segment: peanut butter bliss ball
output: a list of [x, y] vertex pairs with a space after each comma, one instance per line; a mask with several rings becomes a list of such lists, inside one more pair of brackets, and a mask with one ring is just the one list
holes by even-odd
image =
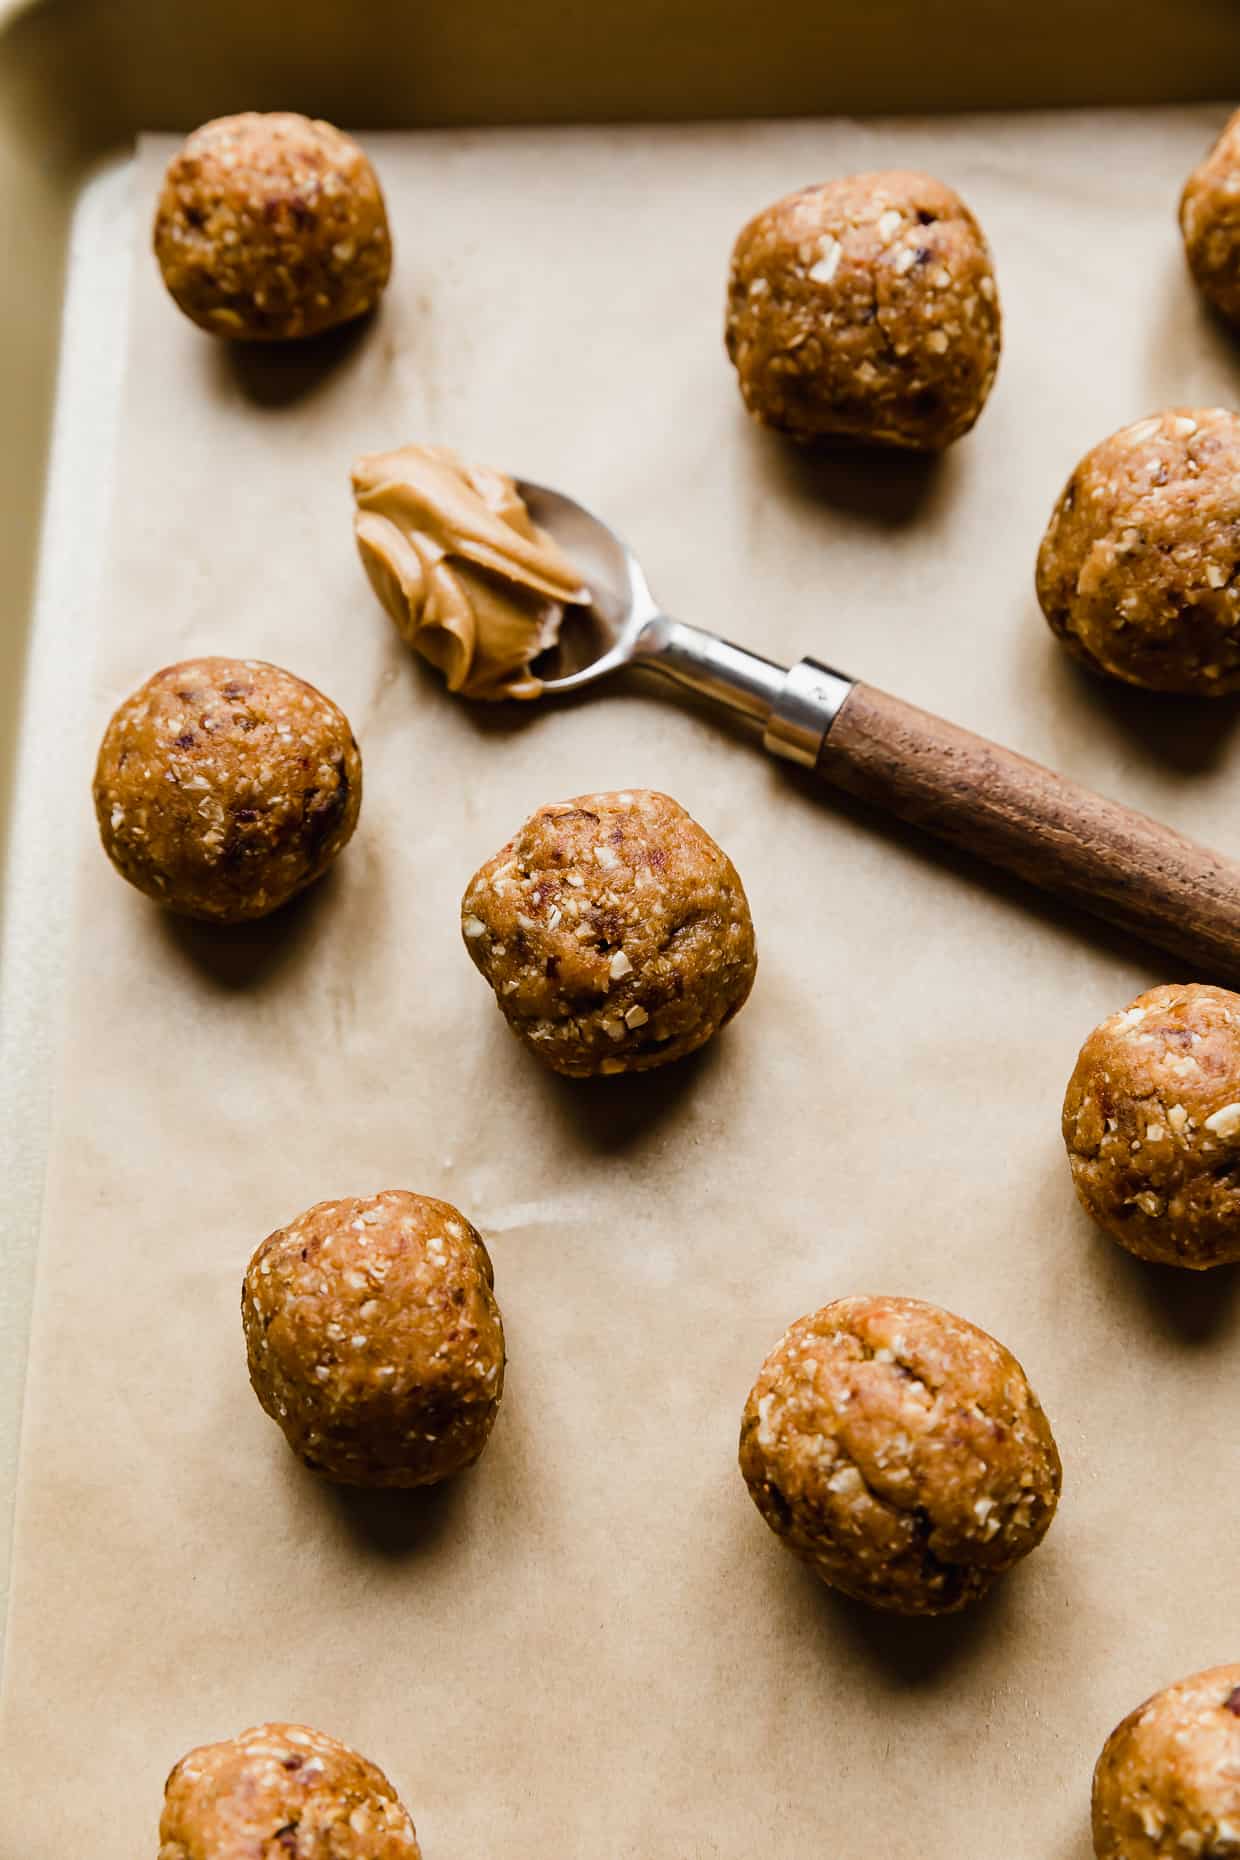
[[191, 1750], [173, 1769], [166, 1783], [158, 1860], [278, 1860], [421, 1860], [414, 1825], [391, 1783], [374, 1764], [324, 1732], [293, 1724], [268, 1722], [229, 1740]]
[[1080, 460], [1058, 501], [1039, 550], [1036, 573], [1037, 596], [1052, 631], [1069, 652], [1098, 672], [1153, 690], [1215, 697], [1240, 690], [1240, 416], [1223, 408], [1169, 410], [1142, 420], [1104, 439]]
[[462, 930], [468, 954], [495, 991], [497, 1003], [520, 1040], [553, 1070], [574, 1078], [651, 1069], [690, 1053], [710, 1039], [743, 1005], [755, 980], [756, 952], [748, 903], [736, 870], [717, 844], [678, 804], [660, 792], [633, 790], [592, 794], [541, 808], [471, 880], [462, 903]]
[[290, 113], [249, 113], [213, 120], [195, 131], [172, 160], [166, 174], [154, 224], [154, 247], [164, 282], [179, 307], [200, 327], [217, 336], [256, 342], [311, 337], [366, 313], [375, 305], [390, 275], [391, 247], [384, 201], [372, 165], [354, 141], [330, 124]]
[[176, 664], [155, 674], [116, 711], [103, 736], [94, 778], [95, 809], [104, 849], [119, 872], [140, 890], [179, 914], [225, 923], [257, 918], [275, 910], [324, 873], [355, 831], [362, 794], [361, 759], [347, 719], [332, 701], [293, 674], [260, 661], [206, 658]]
[[1220, 1860], [1240, 1854], [1240, 1665], [1231, 1664], [1201, 1672], [1161, 1690], [1130, 1714], [1108, 1737], [1094, 1772], [1092, 1798], [1093, 1848], [1098, 1860]]
[[1000, 1343], [967, 1321], [916, 1299], [850, 1296], [793, 1323], [764, 1364], [743, 1411], [739, 1462], [752, 1499], [775, 1534], [828, 1585], [875, 1607], [907, 1616], [953, 1612], [985, 1594], [997, 1577], [1038, 1546], [1055, 1513], [1061, 1485], [1060, 1461], [1049, 1424], [1018, 1362]]
[[1180, 222], [1188, 265], [1199, 290], [1219, 314], [1232, 324], [1240, 324], [1240, 110], [1231, 117], [1210, 152], [1188, 178], [1180, 201]]
[[768, 206], [744, 227], [733, 247], [724, 336], [746, 406], [756, 419], [801, 441], [836, 438], [929, 451], [945, 448], [973, 427], [991, 390], [1000, 352], [1000, 310], [989, 248], [976, 220], [955, 191], [925, 173], [892, 171], [852, 176], [800, 191]]
[[242, 1313], [251, 1382], [263, 1408], [280, 1425], [292, 1450], [309, 1467], [344, 1485], [409, 1487], [432, 1484], [463, 1469], [479, 1458], [492, 1431], [504, 1385], [504, 1338], [489, 1256], [480, 1235], [457, 1209], [442, 1201], [405, 1191], [387, 1191], [374, 1196], [321, 1202], [263, 1241], [250, 1261], [243, 1285]]
[[1078, 1198], [1093, 1219], [1127, 1250], [1146, 1260], [1199, 1269], [1240, 1260], [1240, 996], [1211, 985], [1191, 984], [1156, 987], [1096, 1027], [1083, 1045], [1066, 1091], [1061, 1125]]

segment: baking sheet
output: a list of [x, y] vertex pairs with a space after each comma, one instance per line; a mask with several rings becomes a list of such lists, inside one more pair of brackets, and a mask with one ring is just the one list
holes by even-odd
[[[121, 1860], [154, 1848], [163, 1773], [185, 1747], [267, 1717], [304, 1718], [351, 1740], [389, 1768], [413, 1810], [428, 1858], [479, 1849], [737, 1860], [752, 1853], [1083, 1860], [1089, 1767], [1109, 1725], [1153, 1685], [1230, 1654], [1234, 1274], [1187, 1281], [1137, 1265], [1094, 1234], [1074, 1206], [1057, 1132], [1058, 1101], [1078, 1043], [1097, 1017], [1174, 969], [822, 799], [707, 718], [634, 686], [555, 713], [475, 714], [453, 705], [400, 647], [352, 556], [346, 469], [354, 452], [425, 437], [579, 492], [634, 540], [666, 605], [779, 657], [810, 651], [1233, 848], [1234, 714], [1087, 685], [1051, 645], [1030, 594], [1033, 554], [1053, 497], [1081, 449], [1158, 404], [1234, 399], [1237, 360], [1189, 296], [1174, 230], [1175, 195], [1222, 113], [1195, 109], [1125, 115], [375, 137], [397, 237], [397, 284], [375, 325], [311, 354], [233, 355], [202, 338], [167, 305], [144, 249], [136, 253], [109, 592], [100, 615], [95, 724], [156, 664], [202, 650], [271, 657], [319, 683], [349, 710], [367, 763], [361, 829], [332, 878], [286, 915], [232, 936], [168, 922], [114, 878], [96, 849], [84, 791], [67, 1051], [47, 1203], [25, 1428], [12, 1613], [0, 1722], [0, 1853]], [[733, 1466], [739, 1411], [760, 1360], [788, 1320], [830, 1297], [871, 1288], [934, 1298], [990, 1328], [1020, 1355], [1053, 1420], [1066, 1465], [1064, 1506], [1043, 1550], [964, 1620], [901, 1625], [831, 1598], [768, 1537]], [[996, 391], [976, 433], [940, 462], [793, 455], [746, 423], [719, 341], [727, 249], [742, 219], [776, 194], [833, 171], [924, 164], [961, 188], [992, 237], [1008, 334]], [[456, 900], [473, 869], [540, 800], [635, 783], [674, 792], [731, 852], [751, 893], [762, 963], [751, 1005], [701, 1059], [652, 1077], [572, 1087], [531, 1067], [458, 946]], [[316, 1198], [407, 1185], [457, 1200], [491, 1241], [512, 1366], [494, 1441], [472, 1474], [419, 1500], [347, 1497], [301, 1472], [247, 1390], [237, 1308], [241, 1268], [259, 1237]], [[165, 148], [145, 147], [137, 187], [150, 197]]]
[[12, 754], [22, 776], [6, 820], [0, 924], [0, 1175], [6, 1187], [0, 1218], [0, 1632], [6, 1619], [19, 1423], [34, 1275], [51, 1123], [51, 1086], [61, 1052], [62, 980], [74, 934], [69, 909], [76, 860], [64, 844], [79, 816], [83, 786], [89, 775], [95, 715], [90, 670], [112, 509], [110, 465], [119, 410], [132, 259], [130, 245], [132, 156], [109, 163], [83, 187], [74, 214], [71, 272], [62, 314], [56, 419], [48, 490], [39, 541], [41, 566], [24, 676], [14, 697], [22, 715]]

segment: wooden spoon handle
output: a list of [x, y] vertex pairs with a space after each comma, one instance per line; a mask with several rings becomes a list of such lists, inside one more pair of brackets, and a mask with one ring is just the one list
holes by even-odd
[[1240, 866], [1149, 818], [1064, 779], [1038, 764], [861, 683], [848, 693], [826, 736], [816, 767], [830, 783], [1168, 950], [1187, 962], [1187, 977], [1240, 979]]

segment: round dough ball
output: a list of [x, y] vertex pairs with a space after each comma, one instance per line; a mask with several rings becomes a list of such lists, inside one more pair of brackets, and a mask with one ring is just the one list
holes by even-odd
[[277, 1860], [408, 1860], [421, 1860], [413, 1822], [384, 1773], [357, 1752], [325, 1733], [298, 1725], [268, 1722], [229, 1740], [191, 1750], [173, 1769], [166, 1783], [157, 1860]]
[[553, 1070], [570, 1077], [617, 1074], [656, 1067], [695, 1051], [736, 1014], [749, 995], [757, 965], [749, 906], [735, 867], [714, 841], [673, 799], [655, 791], [595, 793], [541, 808], [471, 880], [461, 906], [465, 945], [516, 1035]]
[[270, 914], [324, 873], [354, 832], [361, 802], [362, 772], [359, 751], [344, 713], [320, 692], [293, 674], [261, 661], [207, 658], [175, 664], [155, 674], [115, 712], [103, 736], [94, 778], [95, 809], [104, 849], [119, 872], [141, 891], [178, 913], [225, 924]]
[[410, 1488], [434, 1483], [476, 1462], [492, 1431], [503, 1389], [505, 1355], [502, 1323], [493, 1292], [493, 1268], [481, 1236], [454, 1206], [429, 1197], [393, 1189], [374, 1196], [321, 1202], [263, 1241], [250, 1260], [243, 1286], [242, 1311], [250, 1378], [262, 1407], [280, 1425], [291, 1448], [307, 1466], [341, 1484]]
[[1109, 1736], [1094, 1771], [1092, 1798], [1093, 1847], [1098, 1860], [1166, 1860], [1170, 1856], [1196, 1856], [1198, 1860], [1240, 1854], [1240, 1663], [1206, 1670], [1160, 1691], [1129, 1715]]
[[383, 196], [370, 162], [355, 142], [330, 124], [291, 113], [247, 113], [214, 120], [194, 131], [168, 166], [154, 222], [154, 248], [165, 284], [180, 308], [200, 327], [217, 336], [248, 340], [285, 340], [314, 336], [371, 310], [390, 276], [391, 245]]
[[990, 392], [1000, 355], [1000, 310], [990, 251], [977, 221], [954, 190], [924, 173], [893, 171], [852, 176], [792, 194], [763, 210], [743, 228], [733, 249], [724, 336], [746, 406], [762, 422], [803, 442], [828, 437], [931, 451], [942, 449], [972, 428]]
[[1091, 1217], [1127, 1250], [1146, 1260], [1199, 1269], [1240, 1260], [1240, 996], [1209, 984], [1156, 987], [1098, 1025], [1083, 1045], [1067, 1088], [1061, 1121], [1076, 1193]]
[[1199, 289], [1214, 308], [1229, 322], [1240, 324], [1240, 110], [1232, 116], [1208, 155], [1187, 179], [1180, 202], [1180, 223], [1189, 267]]
[[1135, 423], [1103, 440], [1081, 459], [1058, 500], [1040, 547], [1036, 573], [1037, 597], [1053, 632], [1070, 653], [1101, 673], [1153, 690], [1215, 696], [1240, 688], [1240, 416], [1225, 409], [1172, 409]]
[[983, 1595], [997, 1577], [1036, 1547], [1054, 1518], [1062, 1472], [1050, 1426], [1018, 1362], [1001, 1344], [969, 1322], [916, 1299], [853, 1296], [834, 1302], [792, 1324], [763, 1366], [743, 1412], [739, 1463], [751, 1496], [772, 1531], [828, 1585], [872, 1606], [907, 1616], [953, 1612]]

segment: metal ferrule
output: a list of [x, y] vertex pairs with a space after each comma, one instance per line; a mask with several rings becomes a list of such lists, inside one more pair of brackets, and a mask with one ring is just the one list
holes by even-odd
[[852, 687], [848, 679], [812, 659], [803, 659], [789, 669], [705, 631], [660, 615], [643, 628], [633, 659], [749, 718], [762, 728], [764, 745], [771, 754], [808, 767], [815, 767], [828, 731]]
[[829, 731], [852, 687], [852, 681], [813, 659], [804, 658], [786, 673], [781, 689], [772, 707], [764, 732], [764, 745], [771, 754], [810, 768], [816, 767]]

